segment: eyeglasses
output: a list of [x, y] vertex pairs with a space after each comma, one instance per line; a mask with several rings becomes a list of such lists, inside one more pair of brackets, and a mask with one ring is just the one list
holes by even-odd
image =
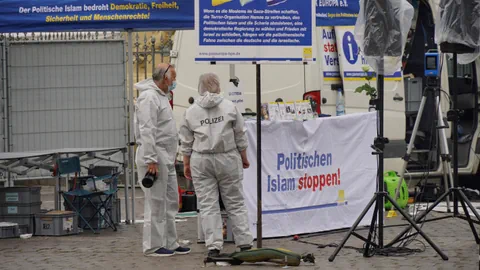
[[168, 65], [168, 66], [165, 72], [164, 73], [163, 77], [165, 78], [166, 75], [168, 71], [171, 66], [172, 65]]

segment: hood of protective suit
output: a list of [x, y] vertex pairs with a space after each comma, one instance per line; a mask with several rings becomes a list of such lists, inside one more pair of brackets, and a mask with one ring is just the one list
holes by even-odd
[[225, 98], [219, 94], [206, 92], [208, 93], [205, 94], [197, 98], [196, 102], [200, 107], [208, 109], [211, 108], [218, 106], [223, 100]]
[[248, 147], [248, 142], [243, 118], [241, 114], [234, 104], [229, 100], [217, 94], [208, 94], [199, 98], [195, 104], [187, 109], [181, 125], [179, 134], [182, 146], [181, 152], [185, 155], [190, 156], [193, 151], [199, 153], [226, 153], [235, 149], [242, 151]]
[[165, 93], [160, 89], [158, 87], [155, 83], [152, 78], [148, 78], [150, 79], [146, 79], [139, 82], [134, 85], [135, 87], [139, 92], [140, 93], [147, 90], [155, 90], [159, 92], [160, 94], [165, 95]]

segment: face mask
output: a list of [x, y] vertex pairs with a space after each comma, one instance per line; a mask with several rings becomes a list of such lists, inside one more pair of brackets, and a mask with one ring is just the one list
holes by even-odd
[[168, 87], [168, 91], [173, 91], [176, 87], [176, 81], [175, 81], [172, 83], [173, 84]]

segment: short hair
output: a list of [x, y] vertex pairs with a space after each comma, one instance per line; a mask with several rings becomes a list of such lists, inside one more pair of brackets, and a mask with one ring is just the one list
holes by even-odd
[[278, 98], [274, 101], [278, 103], [280, 102], [283, 102], [283, 99], [282, 98]]
[[204, 95], [206, 92], [215, 93], [219, 94], [221, 90], [220, 87], [220, 80], [218, 76], [214, 73], [205, 73], [200, 76], [199, 81], [198, 87], [198, 91], [200, 95]]
[[172, 73], [172, 69], [176, 68], [175, 67], [175, 65], [171, 64], [166, 67], [162, 66], [161, 68], [156, 67], [153, 72], [152, 75], [152, 79], [155, 81], [162, 81], [165, 76], [169, 79], [171, 79]]

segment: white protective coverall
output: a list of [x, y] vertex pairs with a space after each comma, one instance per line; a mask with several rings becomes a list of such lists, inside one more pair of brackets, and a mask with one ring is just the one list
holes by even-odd
[[209, 250], [222, 250], [223, 244], [222, 223], [219, 202], [219, 189], [228, 215], [232, 222], [232, 230], [237, 247], [246, 247], [252, 245], [253, 239], [249, 229], [247, 209], [244, 202], [243, 189], [243, 167], [241, 157], [239, 152], [246, 149], [248, 145], [243, 117], [233, 103], [217, 94], [207, 93], [198, 98], [193, 106], [188, 108], [180, 128], [181, 151], [184, 155], [191, 156], [190, 163], [193, 183], [196, 191], [205, 238], [206, 245]]
[[[144, 213], [143, 246], [143, 253], [150, 254], [162, 247], [171, 250], [178, 248], [175, 217], [178, 212], [178, 188], [175, 167], [175, 163], [178, 141], [178, 134], [171, 107], [166, 94], [157, 87], [152, 79], [146, 79], [134, 85], [141, 92], [136, 103], [134, 121], [136, 142], [137, 144], [136, 161], [139, 183], [143, 190], [145, 198]], [[141, 185], [141, 181], [146, 173], [149, 163], [158, 163], [157, 179], [151, 188], [146, 188]]]

